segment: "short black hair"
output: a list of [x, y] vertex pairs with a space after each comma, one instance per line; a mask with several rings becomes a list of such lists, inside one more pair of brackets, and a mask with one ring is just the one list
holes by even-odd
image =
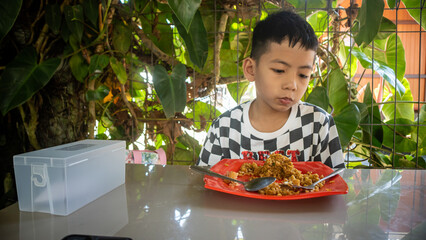
[[281, 10], [270, 15], [265, 19], [257, 23], [256, 27], [254, 29], [252, 39], [252, 48], [250, 57], [255, 60], [259, 60], [262, 54], [266, 52], [270, 43], [274, 42], [280, 44], [286, 37], [289, 42], [289, 46], [294, 47], [299, 42], [301, 43], [301, 47], [316, 51], [318, 46], [318, 40], [313, 29], [309, 23], [296, 13], [287, 10], [285, 11]]

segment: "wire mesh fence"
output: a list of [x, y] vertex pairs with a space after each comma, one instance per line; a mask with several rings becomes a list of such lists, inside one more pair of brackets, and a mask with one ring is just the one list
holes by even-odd
[[[271, 13], [284, 9], [295, 11], [306, 19], [315, 30], [320, 43], [310, 84], [303, 100], [319, 105], [336, 118], [347, 167], [365, 167], [418, 168], [425, 167], [426, 135], [425, 79], [426, 75], [424, 46], [426, 41], [422, 24], [425, 20], [423, 15], [424, 0], [414, 4], [407, 1], [407, 7], [403, 1], [397, 1], [393, 6], [389, 6], [387, 1], [258, 1], [202, 1], [199, 9], [206, 31], [208, 42], [208, 52], [204, 66], [198, 68], [191, 58], [191, 48], [177, 28], [166, 16], [169, 12], [160, 12], [153, 5], [144, 17], [158, 23], [154, 28], [142, 27], [147, 37], [163, 34], [157, 44], [161, 46], [161, 38], [173, 38], [172, 54], [173, 58], [191, 67], [187, 69], [188, 77], [185, 81], [187, 88], [187, 104], [185, 110], [173, 118], [156, 117], [151, 111], [140, 120], [145, 123], [143, 138], [134, 142], [144, 147], [163, 147], [168, 149], [169, 164], [191, 164], [196, 161], [210, 125], [216, 117], [240, 103], [255, 98], [255, 87], [245, 79], [241, 69], [243, 59], [249, 57], [251, 46], [251, 33], [257, 22]], [[159, 108], [152, 82], [152, 73], [146, 69], [141, 73], [147, 86], [145, 101], [141, 102], [145, 110]], [[155, 54], [151, 51], [151, 65], [159, 64]], [[171, 29], [168, 36], [158, 29], [165, 26]], [[318, 96], [325, 100], [318, 103]]]

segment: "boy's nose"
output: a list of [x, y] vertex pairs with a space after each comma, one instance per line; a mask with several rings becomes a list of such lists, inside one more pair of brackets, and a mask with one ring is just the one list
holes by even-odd
[[292, 75], [290, 76], [289, 76], [283, 79], [282, 85], [282, 89], [287, 90], [292, 90], [292, 91], [297, 89], [296, 78], [297, 77]]

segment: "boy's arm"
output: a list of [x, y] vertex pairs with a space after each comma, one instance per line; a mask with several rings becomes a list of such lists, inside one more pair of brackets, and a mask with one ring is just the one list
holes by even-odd
[[340, 141], [337, 130], [334, 120], [330, 114], [321, 128], [319, 133], [320, 141], [318, 148], [317, 153], [314, 157], [314, 161], [322, 161], [326, 165], [332, 168], [345, 168], [344, 160], [340, 143]]
[[213, 123], [210, 128], [207, 135], [202, 149], [200, 153], [199, 158], [197, 162], [197, 165], [204, 166], [209, 165], [213, 165], [222, 159], [223, 154], [219, 139], [218, 128], [216, 128], [216, 124], [214, 123]]

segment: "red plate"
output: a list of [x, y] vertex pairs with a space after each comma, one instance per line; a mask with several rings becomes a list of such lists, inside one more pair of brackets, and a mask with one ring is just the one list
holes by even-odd
[[[235, 187], [231, 187], [220, 178], [205, 175], [204, 180], [206, 188], [235, 195], [252, 198], [275, 200], [289, 200], [313, 198], [331, 195], [344, 194], [348, 194], [348, 187], [346, 183], [340, 175], [338, 175], [326, 181], [325, 185], [317, 192], [302, 193], [295, 195], [282, 196], [262, 195], [256, 192], [247, 192], [241, 184]], [[253, 160], [231, 159], [223, 159], [209, 169], [220, 174], [225, 175], [230, 171], [238, 172], [243, 163], [254, 162], [259, 165], [263, 165], [264, 161]], [[310, 172], [326, 176], [334, 170], [320, 162], [293, 162], [295, 168], [299, 170], [303, 173]], [[242, 181], [248, 181], [249, 176], [242, 176], [237, 178]]]

